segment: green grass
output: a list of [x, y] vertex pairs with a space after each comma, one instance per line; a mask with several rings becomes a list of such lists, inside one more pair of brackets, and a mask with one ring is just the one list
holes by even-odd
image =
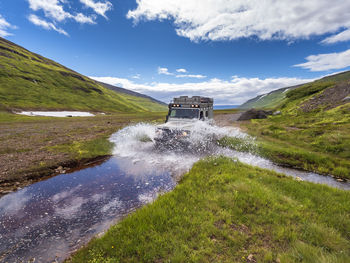
[[16, 114], [8, 113], [10, 112], [2, 111], [0, 109], [0, 123], [7, 123], [26, 122], [31, 122], [35, 120], [49, 119], [49, 117], [44, 117], [28, 116]]
[[296, 100], [301, 99], [306, 97], [320, 92], [327, 88], [334, 86], [334, 82], [312, 82], [314, 83], [309, 83], [301, 86], [292, 90], [290, 90], [286, 92], [286, 96], [288, 99], [288, 103], [292, 100]]
[[335, 82], [348, 81], [350, 78], [350, 71], [347, 71], [333, 75], [328, 76], [323, 78], [318, 81], [322, 82], [327, 82], [331, 81]]
[[110, 137], [104, 136], [88, 141], [73, 141], [72, 143], [59, 145], [50, 147], [47, 149], [54, 151], [67, 153], [71, 155], [73, 159], [79, 160], [83, 159], [94, 158], [99, 156], [110, 155], [112, 154], [114, 144], [107, 139]]
[[138, 97], [116, 92], [103, 87], [94, 81], [59, 64], [53, 61], [31, 52], [10, 42], [0, 38], [0, 109], [63, 110], [79, 110], [99, 112], [131, 112], [154, 111], [165, 111], [166, 107], [150, 100], [146, 98]]
[[[114, 144], [109, 141], [109, 138], [111, 134], [116, 132], [119, 128], [123, 128], [127, 124], [137, 123], [141, 121], [157, 123], [162, 121], [166, 113], [151, 113], [143, 112], [145, 113], [131, 114], [122, 114], [107, 116], [108, 119], [112, 118], [117, 121], [117, 126], [119, 122], [120, 123], [118, 128], [112, 126], [109, 130], [104, 127], [100, 127], [98, 123], [91, 119], [91, 123], [93, 126], [90, 131], [94, 138], [89, 140], [82, 138], [70, 141], [68, 143], [51, 146], [46, 147], [48, 150], [59, 153], [65, 153], [70, 155], [72, 159], [77, 160], [94, 158], [100, 156], [111, 155], [113, 148]], [[84, 129], [80, 131], [82, 135], [90, 133]], [[104, 116], [100, 116], [96, 118], [103, 119], [107, 118]], [[72, 118], [66, 118], [67, 122]], [[70, 134], [66, 134], [66, 136], [70, 137]], [[75, 130], [74, 133], [79, 132], [79, 131]], [[92, 118], [88, 117], [87, 119]]]
[[[301, 107], [305, 102], [309, 102], [325, 90], [333, 87], [343, 81], [348, 81], [350, 78], [350, 71], [327, 77], [295, 88], [286, 92], [285, 96], [274, 110], [279, 110], [283, 114], [275, 116], [270, 116], [266, 119], [258, 120], [252, 120], [242, 125], [246, 127], [249, 134], [257, 138], [257, 146], [259, 154], [272, 160], [277, 163], [295, 167], [324, 174], [328, 174], [344, 178], [350, 179], [350, 105], [349, 103], [336, 107], [332, 109], [326, 110], [327, 105], [319, 105], [311, 111], [307, 112], [303, 111]], [[235, 145], [233, 142], [232, 146], [234, 149]], [[225, 143], [229, 145], [230, 141]]]
[[247, 138], [233, 137], [229, 137], [225, 136], [217, 141], [218, 145], [224, 147], [228, 147], [234, 150], [241, 152], [249, 152], [255, 154], [259, 153], [258, 152], [258, 144], [257, 144], [255, 139], [251, 137]]
[[267, 119], [261, 120], [253, 120], [249, 123], [245, 124], [250, 134], [258, 138], [259, 144], [259, 153], [278, 163], [292, 166], [325, 174], [330, 174], [344, 178], [350, 178], [350, 104], [345, 105], [326, 111], [320, 111], [305, 113], [298, 111], [295, 113], [284, 112], [284, 114], [276, 116], [272, 116]]
[[73, 256], [72, 262], [233, 262], [248, 262], [248, 256], [252, 255], [257, 262], [317, 262], [350, 262], [350, 193], [321, 185], [298, 181], [270, 171], [252, 167], [223, 157], [219, 158], [208, 158], [197, 163], [172, 192], [162, 195], [153, 203], [135, 212], [110, 229], [102, 238], [96, 238]]

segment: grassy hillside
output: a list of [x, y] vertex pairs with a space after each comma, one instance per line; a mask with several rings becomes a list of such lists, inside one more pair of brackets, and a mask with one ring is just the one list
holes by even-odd
[[112, 228], [101, 238], [96, 238], [86, 247], [76, 253], [70, 262], [178, 262], [306, 262], [312, 263], [350, 262], [350, 240], [349, 236], [350, 220], [350, 193], [321, 185], [298, 181], [274, 172], [253, 167], [225, 158], [214, 158], [200, 161], [183, 178], [179, 184], [172, 192], [162, 195], [153, 203], [137, 211]]
[[296, 92], [301, 94], [299, 90], [306, 90], [311, 91], [310, 96], [313, 92], [307, 87], [311, 85], [312, 86], [322, 85], [324, 83], [328, 83], [335, 84], [350, 80], [350, 70], [345, 72], [340, 73], [333, 75], [331, 75], [307, 84], [288, 87], [276, 90], [266, 94], [260, 95], [252, 99], [251, 99], [239, 106], [239, 108], [244, 109], [256, 108], [267, 109], [272, 109], [281, 106], [284, 102], [288, 102], [288, 98], [287, 94], [293, 94], [292, 90], [299, 88]]
[[0, 38], [0, 110], [26, 109], [55, 110], [82, 110], [112, 112], [130, 112], [153, 111], [165, 111], [166, 107], [148, 98], [117, 92], [106, 88], [94, 81], [53, 61], [31, 52], [7, 40]]
[[287, 91], [295, 88], [299, 86], [295, 86], [293, 87], [289, 87], [276, 90], [269, 93], [268, 94], [260, 95], [250, 100], [239, 106], [240, 109], [261, 108], [273, 108], [279, 105], [284, 98], [286, 97], [286, 93]]
[[281, 111], [282, 115], [271, 116], [267, 119], [259, 120], [253, 120], [246, 124], [249, 133], [257, 137], [261, 140], [262, 153], [276, 162], [308, 170], [316, 171], [323, 174], [329, 174], [344, 178], [350, 179], [350, 100], [346, 99], [350, 94], [350, 72], [346, 72], [339, 74], [330, 76], [314, 82], [306, 84], [288, 91], [285, 97], [275, 109]]

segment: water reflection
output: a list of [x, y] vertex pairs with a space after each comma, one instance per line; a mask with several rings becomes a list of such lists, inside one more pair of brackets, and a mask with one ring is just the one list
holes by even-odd
[[169, 172], [157, 168], [140, 170], [142, 163], [136, 165], [131, 159], [114, 157], [101, 165], [69, 174], [63, 174], [45, 181], [34, 184], [15, 193], [7, 195], [0, 199], [0, 262], [26, 262], [34, 258], [36, 262], [62, 261], [70, 252], [76, 249], [93, 236], [105, 230], [114, 222], [138, 207], [155, 199], [158, 193], [170, 190], [176, 185]]

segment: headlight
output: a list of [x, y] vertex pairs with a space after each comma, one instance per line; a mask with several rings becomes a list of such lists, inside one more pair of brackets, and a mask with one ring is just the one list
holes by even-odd
[[182, 135], [185, 136], [187, 136], [189, 134], [185, 131], [183, 131]]

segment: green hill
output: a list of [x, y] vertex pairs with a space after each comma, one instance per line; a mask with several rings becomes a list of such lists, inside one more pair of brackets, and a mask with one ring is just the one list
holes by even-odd
[[[322, 89], [328, 85], [323, 83], [327, 83], [331, 85], [334, 85], [350, 80], [350, 71], [346, 71], [338, 74], [328, 76], [310, 83], [278, 89], [266, 94], [260, 95], [252, 99], [251, 99], [239, 106], [239, 108], [244, 109], [256, 108], [267, 109], [271, 109], [276, 108], [280, 106], [289, 101], [288, 94], [293, 94], [298, 93], [302, 96], [302, 90], [305, 92], [311, 95], [318, 92], [324, 90]], [[292, 91], [296, 89], [298, 90], [293, 93]]]
[[266, 94], [260, 95], [252, 99], [251, 99], [239, 106], [240, 109], [261, 108], [273, 108], [279, 105], [284, 98], [286, 97], [286, 93], [290, 90], [300, 86], [300, 85], [297, 86], [289, 87], [278, 89]]
[[316, 81], [299, 86], [286, 92], [284, 98], [279, 103], [278, 108], [290, 112], [312, 112], [316, 113], [322, 111], [327, 111], [331, 109], [335, 109], [339, 106], [349, 103], [350, 87], [350, 72], [345, 72], [335, 75], [326, 77]]
[[93, 80], [40, 55], [31, 52], [7, 40], [0, 38], [0, 110], [82, 110], [98, 112], [132, 112], [155, 111], [165, 111], [166, 107], [153, 99], [142, 95], [138, 96], [134, 94], [109, 89]]

